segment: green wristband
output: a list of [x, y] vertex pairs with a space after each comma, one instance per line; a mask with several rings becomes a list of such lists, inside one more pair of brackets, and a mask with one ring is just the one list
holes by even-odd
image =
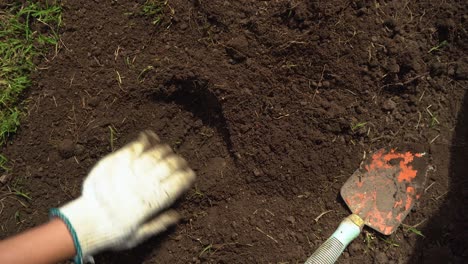
[[49, 213], [49, 217], [51, 218], [56, 217], [60, 218], [65, 224], [67, 227], [71, 235], [75, 246], [76, 254], [74, 261], [77, 264], [83, 264], [83, 259], [81, 246], [78, 239], [77, 235], [73, 227], [67, 217], [61, 213], [59, 209], [55, 208], [52, 208]]

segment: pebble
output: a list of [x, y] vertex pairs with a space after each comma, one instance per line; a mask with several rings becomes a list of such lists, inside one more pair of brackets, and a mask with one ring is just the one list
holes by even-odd
[[368, 111], [361, 106], [357, 106], [356, 105], [355, 110], [357, 114], [362, 114], [367, 112]]
[[285, 219], [292, 224], [296, 223], [295, 222], [295, 220], [294, 216], [289, 216]]
[[313, 35], [309, 38], [313, 41], [317, 41], [320, 40], [320, 36], [318, 35]]
[[396, 103], [391, 99], [389, 99], [385, 101], [382, 106], [382, 109], [386, 111], [393, 111], [396, 107]]
[[284, 240], [286, 236], [284, 233], [280, 233], [279, 232], [278, 237], [280, 240]]
[[61, 157], [66, 159], [72, 157], [74, 154], [75, 146], [74, 142], [70, 139], [65, 139], [59, 143], [57, 147], [58, 147], [58, 150], [59, 154]]
[[419, 62], [414, 60], [414, 61], [411, 62], [411, 68], [413, 68], [416, 72], [420, 72], [423, 71], [423, 66]]
[[75, 153], [76, 155], [80, 155], [84, 153], [85, 149], [85, 147], [83, 145], [79, 144], [78, 143], [75, 147]]
[[0, 176], [0, 183], [3, 184], [7, 183], [7, 182], [9, 179], [10, 178], [8, 174], [3, 174], [5, 175]]
[[399, 64], [398, 64], [395, 62], [391, 63], [387, 66], [387, 67], [389, 71], [389, 72], [394, 73], [398, 73], [400, 72], [400, 68]]
[[454, 76], [455, 74], [455, 68], [453, 67], [449, 67], [447, 72], [449, 76]]
[[183, 30], [187, 29], [188, 27], [187, 23], [181, 23], [180, 25], [180, 29]]
[[231, 238], [234, 242], [235, 241], [238, 239], [238, 234], [236, 233], [232, 233]]
[[89, 106], [94, 107], [96, 107], [99, 103], [100, 99], [97, 97], [92, 97], [88, 102]]
[[231, 227], [235, 229], [236, 228], [239, 226], [237, 222], [236, 221], [232, 221], [231, 223]]
[[394, 115], [395, 119], [398, 121], [403, 121], [404, 119], [403, 115], [400, 113], [398, 113]]
[[458, 63], [458, 64], [455, 71], [455, 75], [454, 77], [459, 80], [464, 80], [468, 79], [468, 65], [463, 63]]
[[262, 175], [262, 173], [260, 169], [256, 168], [253, 169], [253, 174], [257, 177], [261, 175]]
[[239, 20], [239, 23], [244, 26], [250, 23], [250, 20], [248, 18], [244, 18], [244, 19]]
[[306, 240], [304, 236], [305, 235], [303, 235], [299, 233], [297, 233], [296, 236], [298, 242], [302, 244], [303, 244], [307, 241]]
[[363, 7], [364, 8], [361, 8], [356, 12], [357, 16], [362, 16], [368, 13], [368, 12], [367, 8]]

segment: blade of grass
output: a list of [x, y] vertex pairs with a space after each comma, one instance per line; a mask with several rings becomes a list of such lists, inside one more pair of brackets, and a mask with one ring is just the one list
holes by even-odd
[[5, 170], [3, 171], [7, 171], [11, 170], [6, 166], [7, 161], [8, 161], [6, 157], [5, 156], [0, 154], [0, 169]]
[[[56, 50], [59, 40], [58, 29], [62, 22], [62, 12], [61, 7], [58, 1], [46, 1], [40, 2], [28, 0], [26, 1], [12, 1], [6, 5], [0, 12], [0, 146], [4, 144], [10, 135], [16, 132], [20, 122], [22, 104], [20, 97], [23, 91], [31, 85], [30, 73], [35, 70], [33, 59], [38, 56], [45, 56], [50, 46], [55, 46]], [[0, 169], [6, 170], [5, 162], [0, 164]]]

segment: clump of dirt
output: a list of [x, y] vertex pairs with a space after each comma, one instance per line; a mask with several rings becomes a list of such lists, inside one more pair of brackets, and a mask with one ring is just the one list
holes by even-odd
[[349, 212], [339, 196], [341, 186], [360, 164], [364, 153], [383, 147], [419, 143], [431, 158], [432, 172], [423, 196], [395, 234], [385, 237], [367, 229], [343, 254], [339, 263], [382, 263], [427, 262], [439, 258], [456, 263], [467, 257], [463, 223], [467, 222], [463, 196], [463, 155], [467, 154], [464, 89], [467, 85], [466, 7], [456, 1], [442, 2], [328, 1], [228, 1], [221, 5], [215, 1], [169, 1], [170, 14], [155, 26], [141, 15], [142, 1], [91, 2], [79, 0], [64, 3], [63, 47], [55, 58], [43, 62], [28, 95], [28, 114], [13, 141], [1, 150], [12, 160], [11, 184], [28, 193], [32, 199], [26, 202], [19, 197], [2, 200], [4, 208], [0, 216], [3, 238], [47, 220], [47, 211], [79, 195], [82, 182], [90, 168], [107, 153], [133, 139], [142, 129], [151, 129], [188, 160], [198, 175], [196, 184], [176, 206], [183, 216], [182, 222], [171, 230], [130, 251], [98, 255], [98, 263], [293, 263], [302, 262], [326, 239]]

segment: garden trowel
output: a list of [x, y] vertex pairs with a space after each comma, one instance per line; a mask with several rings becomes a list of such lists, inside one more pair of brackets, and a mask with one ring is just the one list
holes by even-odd
[[357, 169], [341, 188], [341, 196], [353, 214], [343, 220], [337, 229], [325, 243], [320, 246], [306, 262], [306, 264], [327, 264], [335, 262], [349, 243], [359, 235], [364, 225], [368, 226], [385, 235], [390, 235], [395, 231], [410, 211], [415, 203], [421, 196], [426, 179], [427, 165], [427, 159], [425, 153], [418, 153], [411, 151], [403, 151], [395, 149], [381, 149], [376, 151], [363, 160], [359, 169]]

